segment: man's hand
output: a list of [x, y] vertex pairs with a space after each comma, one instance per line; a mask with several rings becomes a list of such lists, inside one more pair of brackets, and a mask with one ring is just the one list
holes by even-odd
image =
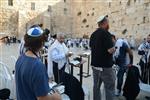
[[63, 100], [61, 99], [61, 95], [57, 93], [55, 93], [51, 95], [51, 99], [52, 98], [51, 100]]
[[111, 47], [113, 48], [108, 49], [108, 51], [111, 55], [112, 54], [116, 51], [115, 47]]
[[53, 93], [55, 94], [43, 96], [37, 97], [37, 100], [62, 100], [61, 97], [61, 95], [57, 93]]
[[66, 55], [66, 57], [70, 57], [74, 54], [72, 52], [68, 52]]
[[128, 64], [127, 66], [128, 68], [133, 66], [131, 65], [133, 64]]
[[54, 81], [54, 77], [50, 77], [49, 80], [50, 83]]

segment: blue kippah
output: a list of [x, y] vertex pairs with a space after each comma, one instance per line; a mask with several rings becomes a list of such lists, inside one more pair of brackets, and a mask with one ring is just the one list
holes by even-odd
[[39, 27], [32, 27], [34, 28], [30, 28], [27, 32], [28, 35], [32, 37], [38, 37], [42, 35], [43, 34], [43, 30]]

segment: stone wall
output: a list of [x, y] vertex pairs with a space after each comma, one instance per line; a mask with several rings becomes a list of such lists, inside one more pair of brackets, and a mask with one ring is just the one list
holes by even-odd
[[[23, 36], [26, 32], [26, 31], [31, 25], [36, 24], [42, 23], [44, 26], [44, 28], [48, 28], [50, 29], [51, 24], [49, 23], [53, 23], [56, 24], [56, 25], [52, 25], [55, 27], [57, 25], [60, 27], [56, 27], [59, 28], [54, 30], [62, 31], [67, 32], [64, 30], [69, 28], [64, 28], [64, 24], [66, 24], [67, 19], [69, 19], [66, 16], [62, 16], [64, 14], [64, 8], [68, 13], [67, 3], [65, 4], [63, 0], [27, 0], [13, 0], [13, 5], [11, 6], [8, 5], [8, 0], [0, 0], [0, 13], [1, 15], [0, 20], [0, 24], [2, 27], [0, 28], [0, 32], [7, 32], [10, 36], [10, 33], [15, 33], [19, 38], [23, 37]], [[48, 11], [49, 6], [52, 6], [50, 7], [55, 10], [53, 10], [53, 16], [52, 14], [50, 15]], [[59, 22], [63, 22], [60, 26], [59, 24]], [[31, 5], [35, 5], [35, 7], [31, 7]], [[71, 27], [70, 26], [69, 24], [65, 25], [67, 26]], [[9, 26], [11, 26], [11, 30], [10, 31]], [[14, 13], [14, 12], [17, 12], [15, 16]], [[13, 16], [13, 17], [11, 16], [12, 14]], [[55, 17], [59, 16], [58, 17], [58, 18]], [[57, 21], [54, 20], [57, 19]], [[49, 18], [52, 17], [54, 18]], [[61, 19], [62, 21], [59, 20]], [[8, 17], [9, 15], [9, 19]], [[61, 15], [62, 17], [60, 17]], [[14, 30], [15, 29], [17, 30]]]
[[[72, 29], [72, 16], [73, 18], [72, 13], [71, 4], [69, 3], [72, 3], [68, 0], [66, 0], [66, 2], [63, 1], [65, 0], [61, 0], [61, 1], [52, 6], [51, 5], [51, 9], [48, 13], [48, 11], [45, 11], [44, 16], [46, 16], [42, 19], [44, 19], [44, 24], [48, 22], [46, 21], [48, 21], [50, 26], [48, 28], [50, 27], [51, 33], [54, 34], [59, 32], [63, 32], [67, 34], [71, 34], [73, 32]], [[45, 20], [45, 18], [48, 19], [48, 20]], [[49, 15], [49, 19], [47, 18]]]
[[96, 18], [98, 18], [99, 14], [100, 13], [94, 13], [100, 11], [101, 7], [97, 5], [99, 5], [99, 4], [95, 2], [91, 2], [90, 0], [90, 2], [87, 0], [83, 0], [79, 1], [81, 0], [77, 1], [73, 0], [72, 2], [73, 10], [72, 8], [73, 17], [73, 21], [74, 25], [73, 26], [74, 32], [77, 37], [82, 37], [84, 33], [85, 34], [89, 34], [91, 33], [97, 28], [96, 23]]
[[[149, 13], [150, 9], [150, 6], [146, 6], [150, 4], [150, 0], [148, 3], [148, 0], [144, 1], [140, 0], [129, 0], [128, 2], [121, 2], [120, 0], [119, 6], [115, 5], [113, 6], [117, 7], [118, 11], [118, 12], [115, 13], [111, 12], [110, 14], [112, 17], [113, 21], [111, 23], [112, 27], [112, 31], [116, 32], [120, 35], [122, 36], [128, 36], [132, 35], [132, 36], [137, 38], [138, 39], [142, 38], [146, 36], [146, 34], [149, 34], [150, 30], [150, 11]], [[122, 34], [123, 30], [127, 29], [125, 30], [127, 30], [125, 34], [125, 35]], [[130, 1], [130, 4], [129, 2]]]
[[138, 40], [142, 39], [148, 35], [146, 34], [150, 34], [150, 0], [104, 0], [106, 1], [98, 0], [77, 0], [79, 1], [74, 0], [72, 4], [73, 4], [73, 8], [77, 8], [75, 9], [73, 9], [74, 23], [75, 23], [74, 28], [75, 28], [74, 32], [80, 36], [82, 35], [80, 34], [88, 34], [90, 35], [97, 27], [96, 22], [97, 18], [101, 15], [106, 15], [106, 13], [109, 17], [110, 25], [110, 30], [111, 32], [115, 32], [118, 37], [128, 37], [132, 35], [132, 36]]
[[0, 15], [2, 15], [0, 18], [0, 24], [1, 28], [0, 26], [0, 32], [5, 33], [7, 35], [13, 35], [13, 36], [17, 34], [18, 32], [18, 11], [7, 9], [1, 9], [0, 11]]
[[[50, 29], [52, 33], [64, 32], [64, 33], [68, 34], [73, 37], [81, 37], [85, 34], [90, 35], [97, 28], [97, 24], [96, 22], [97, 18], [101, 15], [106, 15], [106, 13], [109, 17], [110, 25], [110, 30], [111, 32], [115, 32], [118, 37], [128, 37], [132, 35], [132, 36], [138, 40], [143, 39], [148, 34], [150, 34], [150, 0], [104, 0], [106, 1], [100, 0], [14, 0], [13, 6], [8, 6], [8, 4], [7, 0], [0, 0], [1, 2], [0, 14], [3, 16], [0, 16], [0, 24], [4, 24], [0, 28], [0, 32], [15, 33], [20, 37], [22, 37], [30, 26], [34, 24], [43, 23], [44, 27]], [[35, 10], [31, 10], [31, 4], [35, 2]]]

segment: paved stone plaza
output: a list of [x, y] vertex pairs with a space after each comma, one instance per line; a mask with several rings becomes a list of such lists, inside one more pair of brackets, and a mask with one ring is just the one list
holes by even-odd
[[[0, 44], [0, 61], [1, 61], [8, 65], [10, 69], [10, 71], [14, 70], [15, 61], [14, 60], [11, 56], [15, 56], [17, 59], [18, 55], [18, 45], [20, 44], [12, 44], [10, 45]], [[90, 93], [90, 100], [92, 100], [92, 88], [93, 84], [92, 75], [91, 77], [85, 78], [83, 78], [83, 85]], [[69, 49], [74, 53], [74, 57], [78, 54], [82, 53], [83, 52], [85, 51], [83, 50], [82, 50], [78, 48], [79, 49], [75, 48], [71, 48], [73, 49]], [[134, 51], [134, 64], [138, 64], [137, 63], [139, 60], [139, 56], [138, 56], [136, 51]], [[139, 93], [141, 94], [139, 95], [137, 100], [146, 100], [144, 99], [144, 95], [143, 93]], [[78, 74], [77, 73], [79, 72], [79, 69], [78, 68], [74, 68], [75, 69], [74, 71], [74, 75], [78, 78], [80, 77], [76, 75]], [[121, 95], [120, 97], [116, 97], [116, 100], [124, 100], [124, 99]], [[84, 64], [84, 71], [87, 71], [87, 64], [88, 63]], [[92, 72], [90, 67], [90, 69], [90, 75]], [[85, 100], [88, 100], [87, 97], [88, 99], [87, 95]], [[101, 88], [102, 91], [105, 91], [103, 90], [105, 89]], [[104, 92], [102, 92], [103, 94], [104, 96]], [[104, 98], [103, 100], [105, 100]]]

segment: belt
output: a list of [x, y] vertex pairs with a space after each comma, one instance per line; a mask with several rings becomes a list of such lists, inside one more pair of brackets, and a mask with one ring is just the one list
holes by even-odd
[[92, 68], [96, 70], [103, 71], [103, 68], [101, 67], [96, 67], [92, 66]]

